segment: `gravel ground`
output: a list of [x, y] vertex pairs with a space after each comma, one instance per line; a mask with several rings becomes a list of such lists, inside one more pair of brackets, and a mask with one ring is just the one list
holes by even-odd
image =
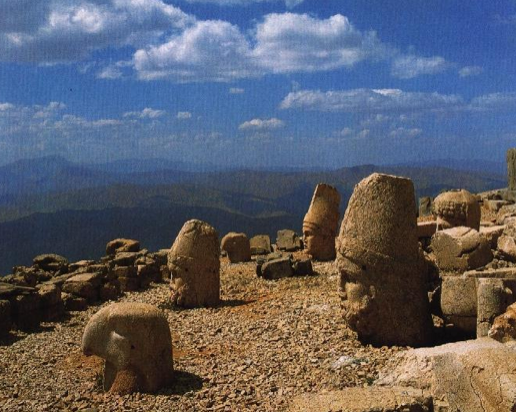
[[222, 258], [221, 274], [223, 303], [219, 307], [210, 309], [180, 310], [170, 307], [168, 284], [153, 285], [147, 291], [128, 293], [120, 300], [152, 303], [166, 311], [173, 335], [175, 378], [174, 385], [156, 394], [136, 394], [125, 396], [106, 395], [101, 391], [102, 360], [96, 357], [85, 358], [80, 350], [82, 332], [88, 320], [101, 306], [91, 307], [85, 312], [71, 312], [69, 318], [59, 323], [44, 323], [39, 331], [31, 334], [16, 332], [6, 341], [0, 343], [0, 410], [11, 411], [191, 411], [285, 411], [292, 396], [308, 392], [321, 392], [352, 386], [370, 385], [388, 359], [405, 348], [374, 348], [362, 345], [345, 325], [340, 314], [337, 277], [333, 263], [315, 263], [316, 276], [266, 281], [255, 276], [255, 263], [233, 264]]

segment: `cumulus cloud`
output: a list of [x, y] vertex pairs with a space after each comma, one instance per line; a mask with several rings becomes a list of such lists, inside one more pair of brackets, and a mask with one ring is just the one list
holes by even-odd
[[139, 50], [134, 54], [134, 65], [140, 79], [148, 80], [165, 78], [179, 82], [210, 81], [229, 81], [235, 79], [256, 76], [262, 73], [253, 61], [249, 42], [236, 26], [224, 21], [201, 21], [188, 28], [184, 32], [161, 45]]
[[479, 66], [466, 66], [462, 68], [458, 72], [460, 77], [467, 77], [480, 75], [483, 71], [483, 68]]
[[385, 52], [385, 47], [380, 42], [374, 32], [361, 32], [354, 27], [345, 16], [339, 14], [326, 19], [320, 19], [304, 14], [283, 13], [285, 14], [270, 14], [256, 27], [256, 46], [252, 53], [259, 61], [261, 66], [275, 73], [283, 73], [303, 71], [307, 72], [334, 69], [342, 67], [350, 67], [363, 60], [382, 56]]
[[395, 77], [402, 79], [410, 79], [422, 75], [432, 75], [440, 73], [452, 67], [452, 64], [448, 62], [441, 56], [425, 57], [420, 57], [413, 55], [403, 55], [394, 59], [391, 68], [391, 74]]
[[305, 90], [289, 93], [280, 104], [281, 109], [301, 109], [315, 111], [362, 113], [436, 111], [456, 109], [463, 106], [463, 100], [460, 96], [435, 93], [407, 92], [397, 89], [354, 89], [350, 90], [322, 92], [318, 90]]
[[127, 112], [123, 114], [123, 117], [129, 117], [143, 119], [155, 119], [164, 116], [167, 112], [163, 110], [158, 110], [150, 108], [145, 108], [141, 111], [135, 111]]
[[186, 111], [181, 111], [177, 113], [177, 119], [182, 120], [187, 120], [192, 118], [192, 114], [190, 112]]
[[243, 94], [245, 91], [245, 89], [241, 88], [237, 88], [233, 87], [229, 89], [229, 94]]
[[69, 0], [0, 0], [0, 29], [0, 60], [5, 61], [48, 63], [76, 61], [87, 57], [92, 51], [112, 46], [117, 47], [128, 45], [139, 47], [159, 39], [163, 34], [175, 29], [180, 30], [192, 23], [194, 19], [183, 12], [178, 8], [167, 4], [161, 0], [102, 0], [73, 2]]
[[286, 125], [282, 120], [276, 118], [266, 119], [261, 119], [257, 118], [245, 122], [240, 125], [239, 128], [241, 130], [271, 130], [282, 128]]

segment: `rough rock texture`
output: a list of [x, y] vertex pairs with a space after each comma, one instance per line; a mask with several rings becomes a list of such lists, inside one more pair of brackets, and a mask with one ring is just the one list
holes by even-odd
[[480, 206], [475, 196], [466, 190], [450, 191], [441, 194], [434, 199], [434, 210], [437, 215], [437, 222], [440, 228], [447, 229], [458, 226], [466, 226], [478, 230], [480, 226], [481, 212]]
[[413, 183], [408, 179], [380, 174], [373, 174], [359, 183], [353, 192], [343, 220], [338, 241], [338, 251], [337, 264], [341, 275], [340, 286], [344, 315], [351, 328], [357, 332], [360, 339], [378, 345], [402, 345], [417, 346], [427, 344], [431, 339], [432, 324], [428, 299], [425, 287], [426, 279], [426, 266], [418, 245], [416, 227], [416, 209]]
[[516, 191], [516, 148], [510, 148], [512, 149], [508, 149], [506, 158], [507, 162], [508, 172], [508, 186], [509, 190], [514, 191]]
[[47, 321], [57, 319], [63, 315], [64, 309], [64, 305], [61, 296], [61, 289], [57, 285], [51, 284], [43, 284], [38, 286], [38, 293], [40, 297], [41, 319]]
[[99, 290], [101, 283], [101, 275], [98, 273], [83, 273], [71, 277], [63, 283], [62, 291], [68, 293], [84, 298], [91, 302], [96, 301], [99, 297]]
[[437, 232], [432, 238], [431, 247], [435, 255], [437, 266], [442, 270], [463, 272], [467, 270], [474, 269], [485, 265], [493, 259], [490, 244], [485, 237], [475, 230], [465, 226], [461, 226]]
[[433, 211], [433, 201], [431, 197], [422, 197], [420, 198], [419, 199], [419, 214], [418, 212], [419, 217], [423, 217], [427, 216], [432, 215]]
[[324, 261], [335, 259], [336, 254], [335, 243], [335, 238], [337, 234], [337, 228], [339, 216], [340, 195], [335, 187], [325, 184], [318, 184], [314, 192], [309, 209], [303, 220], [303, 241], [307, 253], [317, 260]]
[[186, 222], [177, 237], [168, 255], [168, 264], [171, 274], [170, 286], [172, 291], [172, 302], [178, 306], [189, 307], [215, 306], [220, 302], [220, 264], [219, 257], [220, 251], [217, 231], [211, 226], [199, 220], [191, 220]]
[[267, 235], [258, 235], [250, 238], [250, 250], [252, 255], [261, 255], [268, 254], [272, 252], [270, 237]]
[[516, 340], [516, 303], [514, 303], [505, 309], [507, 310], [502, 314], [495, 318], [492, 326], [488, 332], [488, 336], [491, 338], [501, 342], [505, 342], [513, 340]]
[[221, 250], [226, 252], [229, 259], [231, 263], [238, 263], [250, 261], [251, 259], [250, 241], [249, 240], [245, 233], [240, 233], [230, 232], [223, 237], [221, 241]]
[[441, 309], [443, 316], [447, 323], [454, 325], [455, 330], [471, 337], [474, 337], [476, 332], [477, 300], [477, 296], [476, 279], [473, 277], [459, 276], [443, 276], [441, 288]]
[[294, 274], [290, 257], [281, 257], [281, 258], [270, 260], [264, 263], [261, 268], [261, 272], [263, 279], [274, 280], [286, 277], [290, 277]]
[[97, 355], [105, 360], [104, 377], [104, 390], [122, 394], [130, 393], [135, 391], [154, 392], [169, 384], [173, 373], [171, 332], [165, 315], [158, 309], [152, 305], [140, 303], [115, 303], [102, 309], [93, 316], [86, 326], [82, 339], [82, 350], [85, 355]]
[[288, 229], [278, 230], [277, 234], [276, 245], [278, 250], [290, 252], [302, 249], [303, 244], [297, 233], [292, 230]]
[[516, 350], [512, 347], [503, 344], [489, 338], [476, 339], [429, 348], [413, 349], [395, 358], [389, 366], [385, 369], [385, 373], [377, 383], [384, 385], [408, 386], [428, 391], [434, 398], [434, 410], [452, 412], [481, 412], [514, 411], [516, 407]]
[[42, 269], [47, 271], [56, 272], [60, 271], [62, 273], [66, 273], [68, 266], [68, 260], [62, 256], [54, 254], [44, 254], [36, 256], [33, 260], [33, 263]]
[[114, 255], [121, 252], [136, 252], [140, 251], [140, 242], [136, 240], [130, 239], [120, 238], [111, 241], [107, 243], [106, 248], [106, 255]]
[[503, 225], [494, 225], [496, 226], [485, 227], [481, 227], [479, 233], [486, 238], [490, 245], [491, 249], [496, 249], [497, 247], [497, 243], [499, 238], [503, 233], [505, 226]]
[[436, 221], [426, 221], [422, 222], [418, 222], [417, 225], [417, 235], [418, 239], [429, 238], [431, 238], [437, 231], [437, 225]]
[[33, 330], [39, 327], [41, 318], [40, 305], [40, 297], [38, 293], [29, 293], [16, 296], [10, 300], [11, 304], [11, 310], [12, 318], [18, 329], [23, 330]]
[[508, 260], [511, 261], [516, 262], [516, 238], [510, 236], [503, 235], [499, 237], [497, 244], [498, 251]]
[[496, 317], [504, 313], [504, 312], [510, 304], [514, 302], [514, 298], [510, 289], [506, 287], [506, 285], [503, 279], [489, 278], [479, 278], [477, 281], [477, 338], [480, 337], [488, 336], [488, 333], [491, 328]]
[[313, 267], [311, 259], [307, 258], [303, 258], [301, 259], [297, 259], [293, 261], [292, 266], [294, 273], [294, 275], [299, 276], [308, 276], [313, 275]]
[[412, 388], [394, 387], [367, 387], [365, 388], [347, 388], [341, 391], [335, 391], [322, 394], [307, 394], [296, 397], [291, 403], [288, 412], [434, 412], [432, 398], [426, 394], [421, 390]]

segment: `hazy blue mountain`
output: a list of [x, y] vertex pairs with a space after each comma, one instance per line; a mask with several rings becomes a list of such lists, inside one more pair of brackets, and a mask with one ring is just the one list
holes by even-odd
[[360, 180], [374, 172], [380, 172], [409, 177], [413, 180], [417, 196], [434, 196], [443, 190], [462, 188], [478, 192], [506, 186], [506, 175], [485, 171], [454, 170], [446, 167], [383, 166], [367, 165], [328, 171], [295, 171], [226, 170], [203, 173], [159, 168], [168, 164], [156, 162], [156, 168], [140, 166], [139, 173], [129, 167], [121, 171], [93, 170], [58, 157], [49, 157], [19, 162], [0, 168], [0, 177], [3, 199], [0, 208], [0, 274], [9, 273], [13, 265], [28, 264], [34, 255], [49, 252], [61, 253], [71, 260], [86, 258], [100, 258], [106, 241], [121, 236], [138, 238], [149, 249], [169, 247], [185, 221], [192, 218], [204, 219], [213, 224], [221, 236], [230, 231], [244, 231], [250, 236], [261, 233], [269, 234], [274, 240], [277, 229], [291, 228], [299, 232], [315, 187], [320, 181], [334, 185], [342, 196], [341, 210], [343, 214], [354, 187]]

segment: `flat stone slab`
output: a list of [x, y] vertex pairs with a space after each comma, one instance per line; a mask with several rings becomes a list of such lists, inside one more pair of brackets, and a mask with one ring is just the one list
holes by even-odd
[[489, 278], [512, 279], [516, 279], [516, 266], [511, 268], [507, 268], [489, 269], [478, 271], [480, 270], [472, 270], [464, 272], [463, 276], [467, 278], [473, 277], [474, 278]]
[[338, 391], [334, 391], [321, 394], [307, 394], [296, 397], [290, 402], [289, 412], [404, 412], [408, 411], [413, 412], [429, 412], [433, 411], [432, 398], [421, 390], [417, 389], [400, 387], [368, 387], [366, 388], [354, 387]]

